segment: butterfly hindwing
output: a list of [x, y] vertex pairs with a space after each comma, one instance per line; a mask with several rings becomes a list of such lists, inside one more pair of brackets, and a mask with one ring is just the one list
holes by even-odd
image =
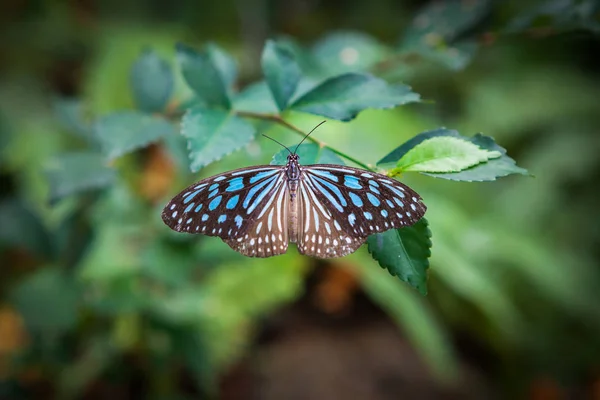
[[414, 224], [425, 214], [426, 208], [419, 195], [407, 186], [384, 175], [344, 166], [321, 164], [301, 167], [302, 175], [300, 184], [301, 198], [300, 203], [301, 223], [298, 234], [298, 250], [305, 254], [322, 258], [343, 256], [352, 253], [363, 243], [369, 235]]
[[162, 214], [163, 221], [172, 229], [179, 232], [196, 233], [220, 237], [233, 249], [245, 255], [263, 257], [284, 253], [287, 249], [287, 210], [285, 206], [287, 188], [284, 169], [280, 166], [256, 166], [231, 171], [202, 180], [190, 186], [173, 198], [164, 208]]

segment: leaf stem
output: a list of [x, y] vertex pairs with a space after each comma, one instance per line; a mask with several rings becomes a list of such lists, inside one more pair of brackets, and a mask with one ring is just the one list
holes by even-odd
[[[304, 137], [308, 134], [307, 133], [284, 119], [280, 115], [243, 111], [235, 111], [236, 115], [242, 117], [258, 119], [269, 121], [279, 124], [295, 132]], [[323, 142], [311, 136], [306, 139], [318, 145], [322, 148], [326, 148], [337, 155], [359, 166], [364, 169], [375, 172], [375, 169], [368, 165], [343, 152], [329, 146]]]

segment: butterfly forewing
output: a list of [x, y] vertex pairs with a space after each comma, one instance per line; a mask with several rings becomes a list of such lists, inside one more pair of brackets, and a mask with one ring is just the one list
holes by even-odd
[[257, 166], [232, 171], [205, 179], [190, 186], [172, 199], [163, 209], [162, 219], [172, 229], [180, 232], [197, 233], [220, 237], [233, 249], [245, 255], [263, 257], [284, 253], [287, 249], [287, 207], [283, 206], [287, 198], [287, 186], [285, 178], [285, 170], [280, 166]]
[[414, 224], [425, 214], [426, 208], [419, 195], [407, 186], [384, 175], [349, 167], [326, 165], [302, 166], [300, 213], [302, 217], [298, 235], [298, 249], [305, 254], [320, 257], [339, 257], [353, 252], [364, 242], [369, 235]]

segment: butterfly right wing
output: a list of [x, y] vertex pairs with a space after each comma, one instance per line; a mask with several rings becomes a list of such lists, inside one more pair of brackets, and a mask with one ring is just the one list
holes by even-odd
[[205, 179], [190, 186], [173, 198], [163, 209], [162, 218], [166, 225], [178, 232], [196, 233], [219, 237], [233, 249], [247, 256], [264, 257], [285, 253], [288, 244], [287, 229], [287, 208], [285, 203], [287, 190], [284, 169], [280, 166], [257, 166], [231, 171]]
[[325, 164], [302, 166], [301, 191], [301, 224], [298, 235], [298, 249], [304, 254], [321, 258], [330, 257], [339, 257], [352, 253], [372, 234], [413, 225], [425, 214], [426, 208], [420, 196], [409, 187], [387, 176], [351, 167]]

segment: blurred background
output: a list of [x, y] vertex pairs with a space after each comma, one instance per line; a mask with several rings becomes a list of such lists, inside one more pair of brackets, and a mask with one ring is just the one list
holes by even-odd
[[[0, 399], [111, 399], [148, 398], [293, 399], [600, 398], [600, 157], [600, 20], [596, 1], [559, 0], [534, 2], [466, 0], [431, 4], [414, 0], [346, 0], [98, 1], [4, 0], [0, 8]], [[84, 136], [95, 117], [134, 107], [129, 85], [130, 69], [143, 50], [150, 48], [172, 63], [176, 82], [171, 107], [186, 100], [189, 93], [174, 62], [176, 41], [200, 47], [211, 40], [232, 54], [239, 64], [239, 90], [260, 79], [260, 54], [266, 38], [277, 37], [332, 73], [354, 69], [369, 70], [389, 80], [407, 83], [430, 102], [381, 111], [366, 111], [350, 123], [328, 122], [315, 133], [321, 141], [372, 164], [406, 140], [423, 131], [445, 126], [470, 136], [478, 132], [491, 136], [535, 177], [512, 176], [488, 183], [460, 183], [411, 174], [404, 180], [426, 199], [433, 244], [427, 297], [382, 270], [364, 248], [346, 258], [322, 261], [299, 256], [293, 247], [284, 256], [261, 260], [243, 258], [216, 238], [176, 234], [161, 223], [160, 210], [170, 197], [194, 180], [230, 169], [269, 162], [279, 146], [261, 139], [192, 175], [181, 137], [176, 135], [115, 160], [108, 174], [72, 196], [55, 196], [74, 191], [51, 171], [61, 153], [85, 147]], [[289, 145], [300, 138], [263, 122], [258, 128]], [[306, 130], [322, 118], [291, 114], [288, 119]]]

